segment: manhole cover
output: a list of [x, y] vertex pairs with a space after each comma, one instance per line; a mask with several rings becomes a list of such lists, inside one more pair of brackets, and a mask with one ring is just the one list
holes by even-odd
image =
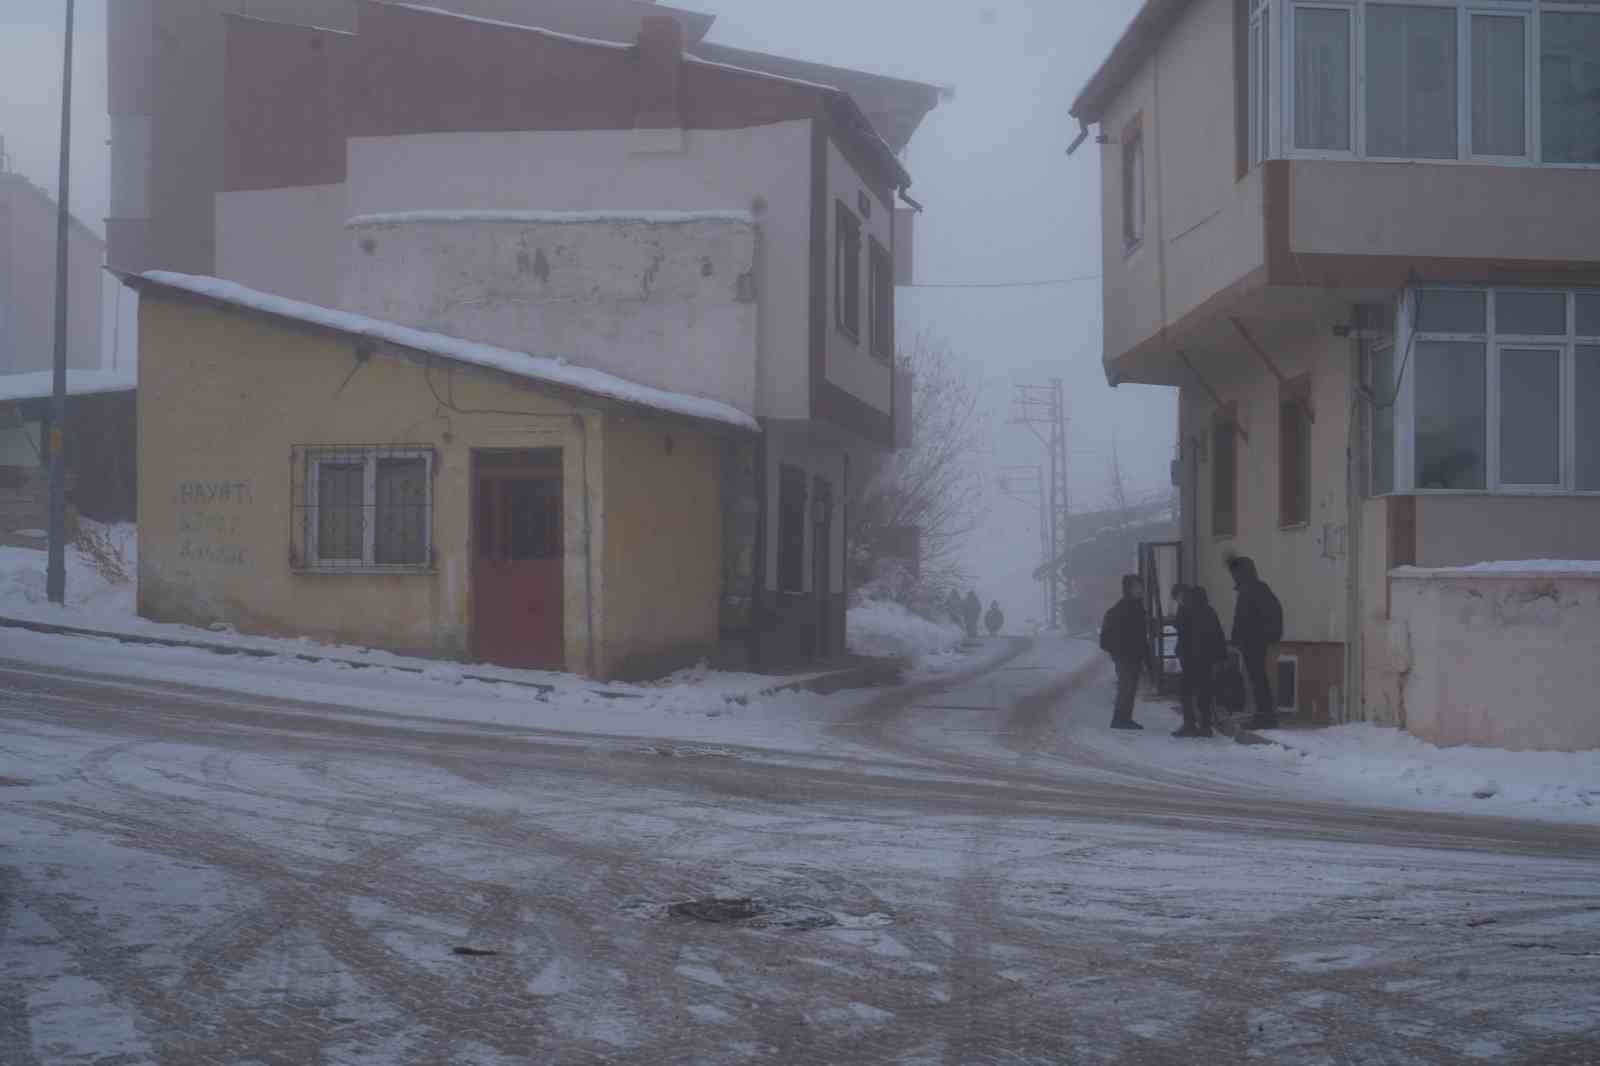
[[667, 906], [666, 913], [670, 918], [757, 928], [815, 929], [832, 927], [839, 924], [838, 918], [827, 910], [804, 903], [763, 900], [749, 897], [729, 898], [711, 897], [672, 903]]

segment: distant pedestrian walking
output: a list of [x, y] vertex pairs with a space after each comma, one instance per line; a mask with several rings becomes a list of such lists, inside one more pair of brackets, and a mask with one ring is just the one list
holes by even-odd
[[1137, 575], [1128, 574], [1121, 579], [1123, 598], [1105, 613], [1100, 634], [1100, 648], [1111, 656], [1116, 667], [1117, 689], [1111, 724], [1111, 728], [1133, 730], [1144, 728], [1132, 718], [1141, 671], [1150, 656], [1143, 599], [1144, 594], [1143, 583]]
[[991, 604], [984, 618], [985, 623], [991, 636], [997, 636], [1004, 624], [1004, 615], [999, 606], [996, 599]]
[[1183, 590], [1177, 613], [1177, 654], [1181, 667], [1180, 690], [1183, 724], [1173, 735], [1179, 737], [1209, 737], [1213, 735], [1213, 718], [1215, 672], [1227, 658], [1226, 639], [1220, 621], [1203, 587], [1188, 587]]
[[1281, 603], [1266, 583], [1261, 580], [1253, 560], [1240, 555], [1229, 562], [1229, 569], [1234, 579], [1237, 596], [1230, 642], [1239, 650], [1251, 692], [1253, 715], [1246, 725], [1252, 729], [1275, 728], [1279, 725], [1266, 667], [1269, 648], [1283, 638], [1284, 621]]
[[969, 590], [962, 605], [962, 612], [965, 629], [969, 639], [977, 639], [979, 632], [978, 628], [982, 609], [981, 602], [974, 591]]

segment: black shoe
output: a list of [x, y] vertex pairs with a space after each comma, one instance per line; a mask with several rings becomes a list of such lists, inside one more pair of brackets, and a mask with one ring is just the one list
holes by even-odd
[[1208, 726], [1198, 728], [1193, 735], [1197, 738], [1210, 738], [1215, 735], [1213, 729]]
[[1170, 735], [1176, 738], [1186, 738], [1195, 737], [1199, 735], [1198, 731], [1191, 725], [1186, 723]]
[[1111, 724], [1111, 728], [1125, 730], [1142, 730], [1143, 726], [1130, 719], [1125, 721], [1114, 720]]

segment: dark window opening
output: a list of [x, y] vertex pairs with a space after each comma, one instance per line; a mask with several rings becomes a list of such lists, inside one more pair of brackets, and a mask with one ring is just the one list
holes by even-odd
[[836, 204], [835, 293], [836, 326], [854, 339], [860, 337], [861, 268], [860, 263], [861, 243], [860, 220], [841, 202]]
[[804, 591], [804, 550], [806, 505], [807, 499], [805, 472], [790, 466], [781, 466], [780, 472], [777, 546], [778, 550], [777, 575], [779, 592], [800, 593]]
[[1309, 409], [1310, 378], [1302, 377], [1284, 384], [1280, 389], [1279, 422], [1280, 526], [1285, 528], [1308, 524], [1310, 519], [1311, 445], [1311, 417]]
[[891, 362], [893, 355], [894, 301], [894, 282], [892, 258], [887, 248], [875, 239], [870, 239], [869, 296], [870, 353], [883, 362]]
[[1212, 420], [1212, 532], [1214, 536], [1231, 536], [1237, 533], [1236, 499], [1237, 458], [1234, 416], [1230, 408], [1218, 412]]

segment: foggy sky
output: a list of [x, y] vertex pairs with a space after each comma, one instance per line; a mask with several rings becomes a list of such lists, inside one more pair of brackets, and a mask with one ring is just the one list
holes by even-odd
[[[920, 282], [1010, 282], [1094, 275], [1100, 271], [1099, 148], [1091, 139], [1070, 159], [1064, 153], [1076, 131], [1066, 107], [1133, 15], [1139, 0], [678, 0], [677, 5], [718, 15], [710, 37], [718, 42], [953, 86], [956, 92], [932, 113], [912, 141], [907, 163], [916, 183], [911, 192], [928, 210], [919, 221], [915, 268]], [[1130, 385], [1109, 389], [1100, 368], [1101, 308], [1098, 279], [1067, 285], [1009, 289], [902, 288], [897, 326], [903, 339], [924, 332], [947, 343], [981, 384], [993, 441], [986, 468], [1043, 462], [1043, 450], [1026, 429], [1006, 424], [1013, 384], [1065, 380], [1069, 418], [1069, 497], [1074, 510], [1103, 506], [1113, 439], [1132, 490], [1146, 494], [1165, 490], [1174, 436], [1175, 392]], [[8, 0], [0, 17], [0, 129], [14, 168], [54, 194], [59, 113], [61, 27], [65, 0]], [[73, 211], [99, 231], [109, 203], [104, 30], [106, 0], [79, 0], [74, 86]], [[1016, 624], [1040, 616], [1040, 587], [1029, 577], [1039, 553], [1036, 516], [990, 488], [991, 520], [964, 558], [985, 601], [996, 597]]]

